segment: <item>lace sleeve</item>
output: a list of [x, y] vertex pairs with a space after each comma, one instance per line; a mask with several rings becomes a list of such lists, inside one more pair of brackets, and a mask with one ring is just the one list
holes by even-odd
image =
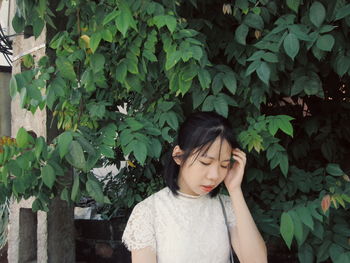
[[156, 247], [155, 234], [153, 224], [153, 220], [152, 211], [149, 206], [148, 202], [144, 200], [135, 206], [130, 216], [125, 229], [122, 237], [122, 241], [125, 245], [129, 251], [140, 249], [147, 247], [150, 247], [154, 251], [156, 251]]
[[236, 225], [236, 217], [233, 208], [232, 202], [230, 197], [225, 195], [221, 195], [221, 198], [223, 202], [227, 216], [227, 220], [228, 222], [229, 228], [231, 228]]

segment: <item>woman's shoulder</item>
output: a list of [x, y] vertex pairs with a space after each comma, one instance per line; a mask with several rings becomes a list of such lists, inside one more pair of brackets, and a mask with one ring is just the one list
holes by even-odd
[[218, 194], [217, 197], [217, 199], [221, 199], [222, 202], [225, 207], [229, 206], [230, 208], [232, 205], [232, 201], [230, 196], [225, 194]]
[[229, 195], [223, 194], [219, 194], [217, 195], [219, 199], [220, 198], [222, 199], [220, 200], [227, 202], [231, 202], [231, 199]]
[[222, 200], [222, 203], [224, 207], [227, 217], [228, 224], [230, 228], [236, 225], [236, 217], [234, 212], [233, 207], [232, 201], [230, 196], [222, 194], [219, 194], [218, 197], [219, 198]]
[[169, 188], [167, 187], [166, 187], [154, 193], [149, 196], [143, 200], [136, 204], [135, 208], [138, 209], [145, 208], [143, 209], [148, 209], [154, 207], [155, 203], [159, 200], [166, 198], [169, 194], [171, 192]]

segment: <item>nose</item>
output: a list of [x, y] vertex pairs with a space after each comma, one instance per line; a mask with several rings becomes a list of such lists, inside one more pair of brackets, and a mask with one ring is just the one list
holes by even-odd
[[212, 181], [213, 181], [217, 180], [220, 176], [219, 172], [219, 168], [214, 165], [211, 167], [210, 168], [207, 174], [207, 178]]

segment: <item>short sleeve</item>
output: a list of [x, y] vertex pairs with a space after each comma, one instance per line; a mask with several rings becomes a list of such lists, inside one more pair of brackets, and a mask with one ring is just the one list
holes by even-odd
[[236, 225], [236, 217], [233, 208], [232, 202], [230, 197], [225, 195], [220, 195], [221, 199], [223, 202], [225, 209], [227, 217], [227, 221], [230, 229]]
[[129, 251], [150, 247], [154, 251], [156, 251], [155, 231], [154, 231], [152, 210], [148, 201], [150, 200], [144, 200], [135, 206], [130, 216], [125, 229], [122, 237], [122, 241], [125, 245]]

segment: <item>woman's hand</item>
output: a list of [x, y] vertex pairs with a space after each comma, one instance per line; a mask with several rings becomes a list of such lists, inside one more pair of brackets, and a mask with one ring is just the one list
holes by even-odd
[[246, 162], [246, 155], [244, 152], [237, 148], [236, 148], [232, 150], [232, 157], [235, 161], [232, 166], [225, 178], [224, 181], [225, 185], [229, 192], [233, 192], [237, 189], [240, 189], [243, 178]]

